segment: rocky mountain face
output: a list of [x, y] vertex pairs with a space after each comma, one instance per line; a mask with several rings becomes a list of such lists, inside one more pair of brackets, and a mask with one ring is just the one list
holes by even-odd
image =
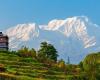
[[93, 52], [100, 51], [100, 27], [97, 25], [91, 22], [87, 17], [83, 16], [76, 16], [74, 17], [68, 18], [64, 20], [58, 20], [56, 19], [49, 22], [48, 24], [44, 25], [38, 25], [34, 23], [23, 24], [19, 24], [16, 26], [10, 28], [3, 32], [9, 36], [10, 40], [9, 39], [10, 44], [11, 45], [9, 45], [11, 49], [18, 49], [22, 46], [24, 45], [31, 48], [32, 47], [38, 49], [41, 42], [43, 41], [47, 41], [49, 43], [53, 44], [56, 48], [58, 52], [59, 56], [59, 59], [61, 59], [61, 58], [67, 61], [67, 58], [69, 55], [71, 63], [77, 63], [85, 57], [88, 53]]

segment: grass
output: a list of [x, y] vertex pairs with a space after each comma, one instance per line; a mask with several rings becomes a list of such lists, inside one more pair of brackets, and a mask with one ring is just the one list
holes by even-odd
[[[72, 73], [69, 73], [69, 72], [68, 73], [65, 73], [63, 70], [57, 67], [55, 67], [53, 66], [53, 67], [48, 66], [43, 63], [39, 62], [37, 59], [34, 58], [23, 58], [23, 57], [20, 57], [18, 55], [14, 54], [13, 53], [11, 54], [11, 53], [10, 54], [9, 53], [3, 52], [2, 53], [0, 52], [0, 69], [3, 69], [3, 71], [0, 71], [0, 80], [89, 80], [84, 77], [84, 73], [81, 72], [81, 74], [79, 72], [77, 72], [78, 74], [77, 75], [75, 70], [80, 71], [81, 68], [79, 67], [74, 68], [75, 66], [77, 66], [77, 65], [70, 65], [70, 66], [67, 65], [68, 68], [67, 69], [70, 69], [71, 68], [71, 71]], [[100, 64], [100, 54], [92, 54], [92, 55], [98, 55], [98, 57], [96, 57], [98, 64]], [[72, 69], [74, 68], [75, 70]], [[98, 78], [97, 80], [99, 80]], [[73, 67], [73, 68], [70, 67]], [[85, 73], [85, 74], [87, 74]], [[91, 56], [91, 55], [90, 55]], [[98, 58], [98, 59], [97, 58]], [[100, 68], [99, 68], [100, 69]], [[83, 75], [82, 75], [83, 74]]]
[[62, 80], [66, 78], [66, 76], [63, 72], [59, 72], [59, 71], [52, 69], [54, 68], [49, 68], [42, 63], [41, 63], [35, 59], [31, 58], [26, 58], [20, 57], [14, 54], [0, 53], [0, 64], [3, 64], [5, 66], [6, 70], [5, 72], [1, 73], [0, 74], [0, 75], [2, 79], [0, 79], [0, 80], [4, 80], [3, 79], [5, 76], [5, 80], [7, 80], [8, 77], [8, 80], [52, 80], [50, 79], [55, 80]]

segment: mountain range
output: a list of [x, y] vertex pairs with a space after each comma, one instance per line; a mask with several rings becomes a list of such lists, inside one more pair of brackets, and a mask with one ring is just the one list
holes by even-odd
[[72, 63], [78, 63], [88, 54], [92, 52], [95, 52], [100, 51], [100, 42], [99, 44], [100, 38], [100, 26], [94, 23], [87, 18], [89, 17], [83, 16], [75, 16], [73, 17], [67, 18], [64, 20], [55, 19], [48, 22], [48, 24], [43, 25], [39, 25], [35, 23], [31, 23], [19, 24], [6, 30], [3, 32], [9, 36], [9, 45], [10, 49], [16, 50], [22, 47], [22, 46], [26, 46], [30, 48], [34, 47], [34, 48], [38, 50], [41, 42], [46, 41], [54, 45], [58, 52], [59, 58], [57, 59], [64, 59], [67, 63], [67, 59], [69, 56], [71, 64]]

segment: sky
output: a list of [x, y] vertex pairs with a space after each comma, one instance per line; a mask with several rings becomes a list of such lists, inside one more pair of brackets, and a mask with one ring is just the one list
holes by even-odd
[[15, 26], [18, 24], [28, 23], [32, 23], [34, 22], [38, 24], [47, 24], [50, 20], [55, 19], [65, 19], [69, 17], [78, 16], [87, 16], [92, 22], [97, 24], [100, 25], [100, 0], [0, 0], [0, 30], [4, 30], [10, 27]]

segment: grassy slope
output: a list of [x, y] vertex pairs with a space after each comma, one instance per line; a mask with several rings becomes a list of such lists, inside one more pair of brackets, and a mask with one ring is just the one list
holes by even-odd
[[13, 54], [0, 53], [0, 64], [4, 64], [4, 65], [6, 68], [6, 72], [0, 73], [0, 75], [5, 76], [7, 76], [18, 79], [19, 80], [43, 80], [41, 79], [46, 80], [44, 79], [49, 80], [57, 80], [55, 79], [59, 80], [62, 80], [66, 78], [66, 76], [62, 71], [58, 71], [52, 68], [48, 68], [47, 66], [42, 63], [39, 62], [34, 59], [28, 58], [23, 58]]
[[[39, 62], [35, 59], [29, 58], [25, 58], [17, 56], [18, 55], [4, 53], [0, 53], [0, 64], [3, 64], [5, 66], [6, 70], [6, 72], [4, 72], [0, 73], [0, 76], [2, 76], [6, 78], [6, 77], [9, 78], [9, 77], [13, 79], [12, 80], [17, 80], [15, 79], [20, 80], [68, 80], [65, 78], [69, 76], [68, 75], [64, 75], [66, 74], [62, 71], [58, 69], [56, 69], [53, 67], [49, 67], [45, 65], [44, 64]], [[88, 55], [85, 59], [89, 57], [94, 56], [96, 55], [96, 59], [99, 64], [100, 64], [100, 53], [96, 53], [98, 54], [92, 54]], [[0, 80], [8, 80], [8, 79], [1, 79], [0, 77]], [[10, 80], [12, 79], [9, 79]]]

